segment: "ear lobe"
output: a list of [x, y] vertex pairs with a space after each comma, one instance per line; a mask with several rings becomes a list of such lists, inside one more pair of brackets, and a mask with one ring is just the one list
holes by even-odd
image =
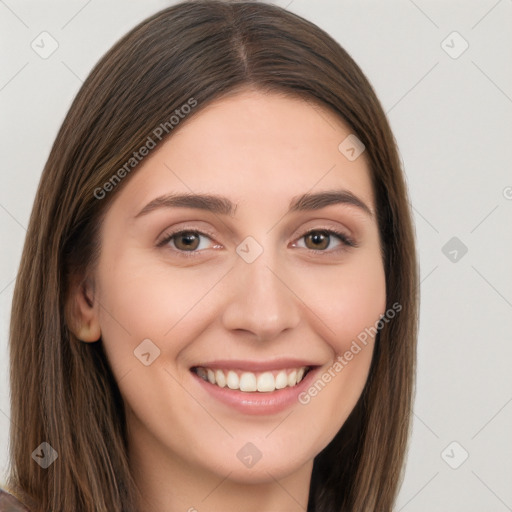
[[94, 286], [92, 280], [88, 279], [80, 279], [75, 277], [71, 281], [66, 311], [66, 318], [69, 329], [79, 340], [86, 342], [95, 342], [99, 340], [101, 336], [101, 331], [98, 312], [99, 310], [99, 304], [94, 295]]

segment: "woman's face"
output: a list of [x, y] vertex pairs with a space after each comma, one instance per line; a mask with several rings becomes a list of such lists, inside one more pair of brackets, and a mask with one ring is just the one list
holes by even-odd
[[364, 153], [354, 160], [347, 141], [338, 148], [352, 131], [331, 112], [303, 100], [253, 91], [248, 91], [214, 102], [183, 124], [168, 140], [149, 153], [117, 195], [105, 217], [101, 232], [101, 254], [94, 275], [94, 295], [103, 343], [126, 406], [131, 458], [139, 468], [153, 463], [166, 470], [255, 483], [281, 478], [312, 468], [312, 460], [334, 437], [356, 404], [368, 375], [375, 340], [366, 335], [366, 345], [357, 339], [378, 321], [385, 310], [385, 281], [371, 180]]

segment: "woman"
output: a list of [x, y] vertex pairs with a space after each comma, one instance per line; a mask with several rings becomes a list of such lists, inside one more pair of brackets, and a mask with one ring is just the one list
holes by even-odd
[[413, 393], [418, 298], [416, 254], [407, 194], [392, 132], [370, 84], [348, 54], [326, 33], [297, 15], [264, 3], [203, 1], [179, 3], [160, 12], [135, 27], [104, 56], [82, 86], [58, 134], [41, 179], [30, 222], [13, 300], [10, 343], [13, 424], [25, 427], [11, 430], [10, 492], [31, 511], [123, 511], [226, 510], [391, 511], [399, 488], [409, 431]]

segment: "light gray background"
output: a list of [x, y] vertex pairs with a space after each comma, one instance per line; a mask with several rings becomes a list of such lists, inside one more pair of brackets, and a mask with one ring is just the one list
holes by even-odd
[[[415, 420], [405, 477], [396, 510], [407, 512], [434, 511], [497, 512], [512, 510], [512, 382], [510, 369], [512, 357], [512, 0], [449, 1], [413, 0], [387, 1], [281, 0], [274, 2], [318, 24], [339, 41], [368, 75], [388, 115], [400, 149], [414, 210], [421, 269], [421, 315]], [[147, 16], [174, 2], [159, 0], [137, 1], [107, 0], [38, 1], [0, 0], [0, 104], [1, 108], [0, 255], [0, 485], [6, 470], [9, 421], [8, 358], [7, 340], [10, 304], [27, 223], [39, 178], [58, 129], [76, 92], [96, 61], [120, 37]], [[30, 46], [42, 31], [48, 31], [60, 46], [48, 59], [42, 59]], [[455, 253], [444, 255], [442, 248], [454, 235], [469, 248], [467, 254]], [[453, 35], [441, 44], [455, 30], [469, 43], [470, 47], [456, 59], [448, 55], [458, 53], [464, 42]], [[460, 464], [466, 451], [470, 455], [457, 470], [449, 466]]]

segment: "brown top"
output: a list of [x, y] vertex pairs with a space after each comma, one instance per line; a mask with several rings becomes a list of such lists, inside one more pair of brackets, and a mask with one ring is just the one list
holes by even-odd
[[18, 500], [11, 494], [5, 490], [0, 488], [0, 512], [29, 512], [27, 508]]

